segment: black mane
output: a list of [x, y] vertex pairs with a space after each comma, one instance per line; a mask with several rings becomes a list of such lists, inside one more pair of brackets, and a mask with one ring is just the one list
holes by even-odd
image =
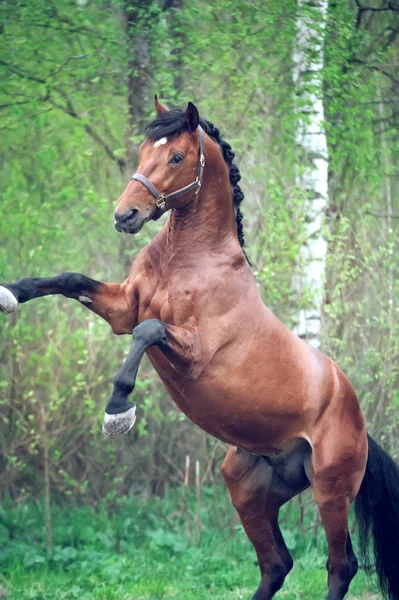
[[[229, 144], [223, 140], [219, 131], [212, 123], [200, 117], [200, 124], [206, 134], [210, 136], [220, 147], [222, 151], [224, 159], [229, 168], [229, 174], [232, 190], [233, 200], [236, 212], [236, 220], [238, 237], [241, 247], [245, 246], [242, 219], [243, 215], [240, 209], [240, 204], [244, 198], [244, 194], [238, 184], [241, 178], [240, 172], [236, 165], [232, 162], [235, 156]], [[179, 109], [175, 109], [167, 112], [160, 113], [156, 118], [147, 125], [145, 131], [148, 138], [154, 140], [158, 140], [164, 137], [175, 137], [188, 130], [183, 111]]]

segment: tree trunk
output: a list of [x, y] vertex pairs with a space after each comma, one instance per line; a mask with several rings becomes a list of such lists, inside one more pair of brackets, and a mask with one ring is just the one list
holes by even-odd
[[326, 137], [324, 129], [324, 115], [322, 85], [322, 75], [324, 63], [324, 37], [328, 4], [328, 0], [298, 0], [297, 33], [293, 52], [294, 68], [294, 82], [296, 87], [298, 118], [298, 123], [296, 137], [300, 158], [297, 168], [296, 182], [298, 187], [303, 190], [305, 195], [304, 206], [306, 238], [302, 247], [300, 259], [302, 275], [295, 278], [294, 286], [305, 302], [298, 312], [295, 333], [315, 347], [319, 347], [322, 315], [323, 287], [327, 249], [327, 242], [323, 234], [324, 219], [328, 200], [328, 153]]
[[173, 40], [173, 47], [171, 53], [171, 67], [173, 70], [173, 82], [174, 90], [172, 90], [172, 95], [171, 100], [178, 103], [179, 96], [183, 89], [186, 82], [189, 78], [187, 73], [185, 73], [185, 67], [183, 59], [183, 51], [187, 43], [186, 36], [184, 32], [183, 0], [166, 0], [164, 4], [164, 9], [168, 23], [169, 35], [171, 40]]
[[[125, 158], [125, 164], [122, 174], [125, 185], [131, 178], [132, 174], [136, 171], [139, 160], [139, 151], [136, 136], [143, 135], [150, 104], [149, 100], [150, 74], [150, 58], [151, 26], [149, 21], [145, 19], [146, 8], [148, 4], [146, 0], [125, 0], [122, 11], [122, 16], [125, 29], [128, 58], [127, 63], [128, 72], [127, 79], [127, 99], [128, 111], [126, 127]], [[120, 240], [119, 256], [123, 274], [127, 275], [130, 270], [135, 253], [135, 241], [133, 237], [123, 235]]]
[[138, 157], [138, 145], [132, 136], [143, 135], [144, 127], [149, 110], [150, 62], [151, 24], [145, 17], [148, 2], [144, 0], [125, 0], [125, 14], [126, 32], [129, 56], [128, 61], [128, 115], [126, 149], [126, 175], [130, 178], [133, 169], [137, 167]]

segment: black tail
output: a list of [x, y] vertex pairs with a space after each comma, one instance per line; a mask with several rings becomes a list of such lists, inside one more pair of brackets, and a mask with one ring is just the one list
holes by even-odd
[[372, 438], [368, 436], [369, 451], [366, 471], [357, 497], [355, 501], [355, 510], [360, 532], [360, 548], [363, 559], [368, 566], [370, 562], [368, 557], [369, 541], [369, 534], [372, 533], [376, 568], [383, 594], [390, 600], [399, 600], [399, 468], [389, 455], [382, 450]]

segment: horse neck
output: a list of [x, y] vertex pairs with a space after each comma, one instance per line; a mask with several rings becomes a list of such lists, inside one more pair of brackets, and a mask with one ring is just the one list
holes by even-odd
[[223, 253], [228, 245], [235, 241], [239, 245], [237, 234], [235, 216], [231, 188], [225, 164], [223, 164], [223, 175], [210, 167], [204, 177], [200, 192], [194, 200], [182, 209], [173, 209], [165, 229], [164, 243], [168, 246], [169, 253], [182, 256], [215, 253]]

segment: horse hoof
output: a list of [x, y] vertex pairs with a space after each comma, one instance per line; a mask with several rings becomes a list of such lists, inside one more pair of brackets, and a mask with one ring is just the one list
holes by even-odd
[[103, 427], [102, 425], [102, 430], [107, 436], [112, 437], [116, 437], [126, 433], [132, 428], [135, 422], [136, 418], [136, 407], [134, 406], [126, 411], [121, 413], [115, 414], [111, 414], [105, 413]]
[[14, 312], [17, 308], [18, 302], [16, 298], [12, 292], [6, 288], [0, 285], [0, 312], [6, 313], [10, 313]]

